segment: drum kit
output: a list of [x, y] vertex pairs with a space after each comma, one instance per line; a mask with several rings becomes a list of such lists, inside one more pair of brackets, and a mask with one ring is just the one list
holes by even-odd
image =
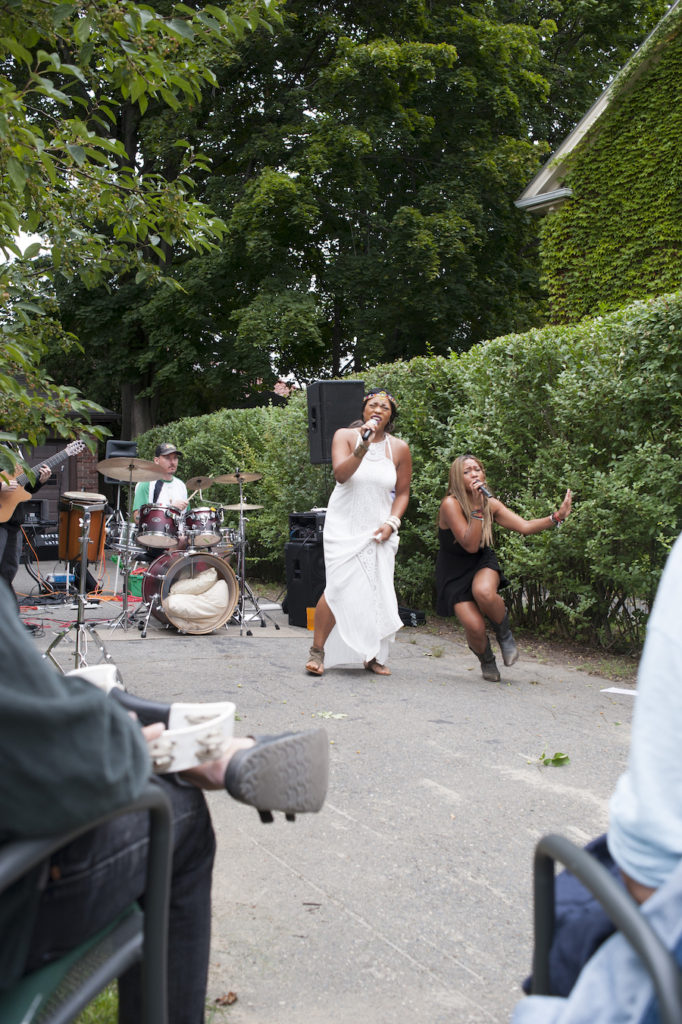
[[[266, 615], [245, 579], [246, 512], [264, 507], [243, 502], [243, 484], [261, 479], [261, 474], [237, 471], [216, 477], [196, 476], [187, 481], [190, 502], [198, 493], [199, 506], [183, 511], [150, 502], [141, 506], [137, 523], [124, 520], [118, 509], [108, 525], [109, 545], [119, 554], [119, 568], [123, 577], [122, 612], [111, 626], [127, 629], [134, 620], [144, 638], [151, 615], [163, 624], [187, 633], [198, 634], [211, 632], [234, 619], [239, 622], [241, 636], [247, 623], [245, 604], [247, 598], [254, 609], [248, 621], [257, 618], [264, 627]], [[141, 481], [158, 480], [160, 467], [154, 462], [134, 457], [111, 457], [96, 464], [99, 471], [128, 486], [128, 508], [132, 509], [133, 485]], [[203, 491], [216, 484], [239, 484], [239, 503], [221, 506], [204, 504]], [[142, 581], [142, 605], [131, 614], [129, 610], [130, 578], [140, 560], [147, 560]], [[224, 511], [239, 511], [239, 524], [237, 530], [223, 525]], [[235, 559], [235, 569], [229, 562]]]

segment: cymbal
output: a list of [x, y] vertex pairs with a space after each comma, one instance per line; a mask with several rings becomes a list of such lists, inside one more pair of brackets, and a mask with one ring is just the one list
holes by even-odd
[[186, 481], [186, 486], [188, 491], [199, 490], [203, 490], [213, 485], [216, 481], [214, 478], [206, 476], [196, 476]]
[[163, 472], [161, 467], [152, 461], [123, 456], [109, 458], [98, 462], [97, 467], [100, 472], [117, 480], [135, 482], [156, 480], [163, 477]]
[[238, 472], [233, 474], [226, 474], [214, 478], [215, 482], [221, 484], [232, 484], [252, 482], [262, 479], [262, 474], [256, 473], [246, 473]]
[[256, 504], [238, 503], [239, 504], [226, 505], [222, 506], [223, 509], [228, 510], [242, 511], [251, 510], [262, 509], [264, 506]]

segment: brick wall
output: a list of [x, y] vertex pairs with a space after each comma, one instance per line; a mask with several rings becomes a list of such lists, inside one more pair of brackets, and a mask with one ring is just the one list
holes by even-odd
[[73, 457], [73, 461], [75, 474], [75, 485], [74, 490], [93, 493], [101, 493], [101, 482], [99, 473], [97, 467], [98, 456], [87, 449], [77, 457]]

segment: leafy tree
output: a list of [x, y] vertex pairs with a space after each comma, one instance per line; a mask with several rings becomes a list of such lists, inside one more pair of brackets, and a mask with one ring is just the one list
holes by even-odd
[[[110, 393], [116, 374], [157, 394], [162, 417], [201, 409], [191, 374], [219, 382], [224, 399], [271, 385], [279, 372], [304, 379], [414, 352], [464, 347], [490, 334], [534, 321], [539, 294], [535, 276], [524, 267], [523, 252], [533, 253], [535, 227], [515, 211], [511, 202], [535, 166], [536, 149], [528, 138], [528, 114], [545, 94], [545, 83], [533, 68], [540, 58], [534, 29], [498, 22], [493, 8], [467, 13], [454, 3], [401, 0], [384, 8], [358, 3], [288, 1], [282, 28], [271, 38], [259, 31], [243, 41], [238, 60], [215, 69], [221, 89], [204, 95], [194, 114], [183, 118], [183, 135], [212, 160], [213, 173], [202, 181], [202, 195], [228, 224], [220, 250], [199, 258], [176, 252], [175, 280], [185, 286], [187, 298], [149, 292], [89, 300], [72, 288], [62, 298], [66, 323], [88, 342], [95, 381], [102, 372], [98, 312], [108, 305], [106, 340], [115, 358], [103, 384]], [[168, 158], [170, 138], [166, 114], [150, 109], [139, 124], [140, 153], [149, 167], [160, 168]], [[174, 395], [172, 381], [179, 376], [184, 384]]]
[[625, 63], [670, 6], [668, 0], [512, 0], [507, 6], [507, 16], [515, 21], [520, 20], [537, 28], [540, 34], [543, 61], [540, 70], [550, 84], [548, 103], [538, 113], [533, 126], [534, 137], [555, 149], [587, 111], [609, 80]]
[[[57, 418], [50, 426], [66, 432], [68, 424], [61, 412], [74, 393], [56, 388], [36, 370], [36, 361], [48, 343], [59, 348], [66, 342], [52, 303], [57, 282], [77, 281], [85, 288], [132, 279], [138, 283], [164, 279], [164, 265], [171, 250], [210, 251], [223, 232], [222, 222], [198, 199], [190, 170], [205, 165], [203, 157], [175, 134], [173, 172], [162, 176], [138, 161], [133, 141], [137, 123], [151, 104], [173, 112], [200, 100], [202, 89], [217, 83], [209, 64], [230, 51], [237, 38], [274, 18], [274, 0], [258, 0], [241, 11], [167, 4], [161, 13], [126, 0], [70, 4], [52, 0], [6, 0], [0, 13], [0, 168], [4, 188], [0, 205], [0, 248], [6, 261], [0, 265], [0, 325], [7, 359], [0, 374], [0, 395], [5, 396], [3, 411], [11, 425], [17, 406], [14, 379], [17, 368], [28, 373]], [[22, 235], [38, 236], [26, 245]]]
[[534, 4], [517, 0], [457, 4], [450, 0], [398, 0], [388, 5], [369, 5], [358, 0], [286, 0], [283, 25], [273, 37], [260, 30], [244, 37], [232, 60], [212, 65], [218, 84], [178, 120], [152, 104], [135, 125], [139, 158], [149, 170], [165, 175], [177, 155], [172, 144], [178, 132], [211, 160], [211, 174], [197, 166], [192, 173], [200, 195], [227, 225], [218, 249], [198, 254], [174, 247], [172, 277], [185, 291], [173, 293], [167, 283], [152, 291], [128, 281], [114, 293], [87, 297], [73, 285], [60, 293], [65, 324], [87, 343], [81, 371], [99, 396], [134, 391], [148, 421], [207, 411], [218, 405], [245, 404], [285, 373], [301, 380], [360, 371], [372, 362], [465, 349], [478, 341], [542, 322], [545, 307], [538, 281], [535, 222], [515, 209], [512, 203], [548, 152], [547, 142], [580, 116], [660, 8], [659, 0], [567, 0]]

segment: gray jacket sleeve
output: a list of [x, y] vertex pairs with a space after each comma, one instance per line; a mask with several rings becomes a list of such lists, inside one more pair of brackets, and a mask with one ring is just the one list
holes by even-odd
[[0, 839], [46, 835], [76, 826], [131, 800], [140, 793], [151, 771], [145, 742], [138, 724], [117, 704], [84, 679], [61, 675], [40, 653], [18, 619], [16, 607], [7, 586], [0, 583]]

